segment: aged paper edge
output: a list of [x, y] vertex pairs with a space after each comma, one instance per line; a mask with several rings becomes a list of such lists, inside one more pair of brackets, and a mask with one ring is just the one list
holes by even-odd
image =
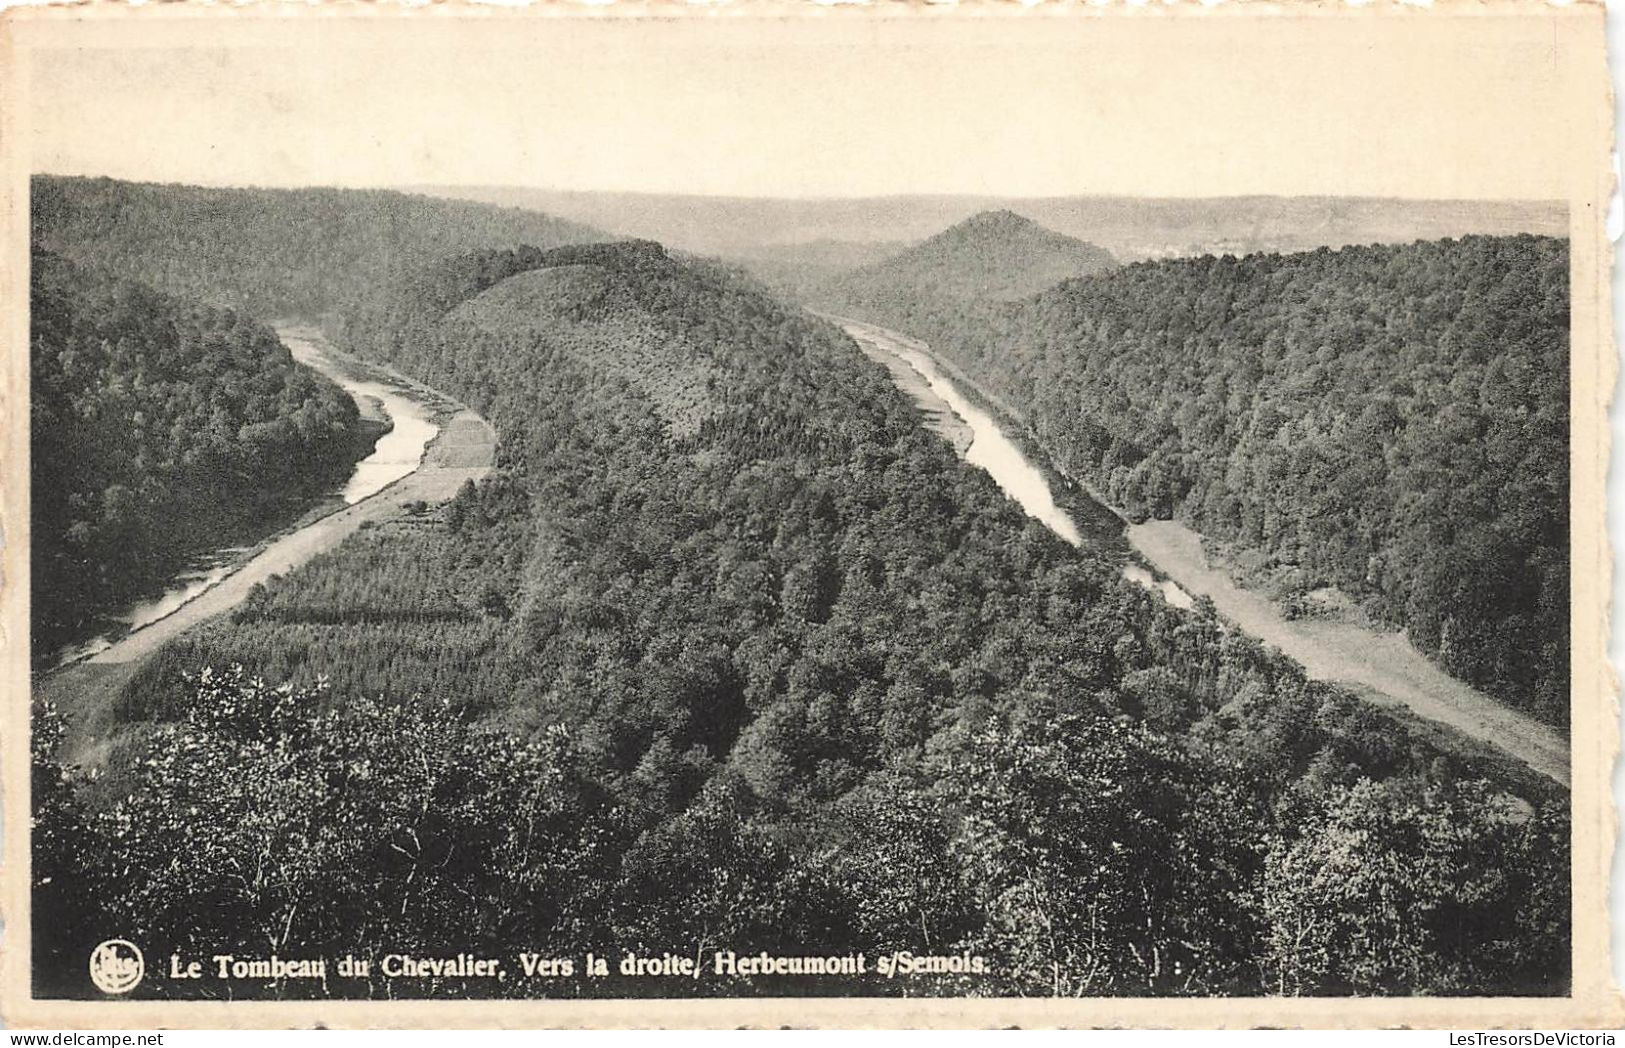
[[[1613, 100], [1607, 72], [1601, 3], [1557, 5], [1513, 0], [1383, 4], [1228, 2], [1210, 8], [1191, 2], [1165, 8], [1042, 3], [1030, 9], [994, 2], [828, 5], [800, 0], [741, 0], [698, 7], [676, 1], [594, 7], [577, 0], [542, 0], [521, 11], [463, 0], [437, 0], [425, 6], [299, 5], [262, 1], [234, 9], [184, 1], [137, 9], [109, 0], [0, 10], [0, 214], [5, 236], [0, 295], [5, 371], [0, 433], [0, 622], [8, 698], [0, 725], [0, 785], [4, 815], [0, 1016], [12, 1028], [527, 1028], [941, 1027], [1202, 1028], [1315, 1027], [1410, 1028], [1592, 1028], [1625, 1026], [1625, 1003], [1612, 981], [1608, 887], [1617, 830], [1610, 783], [1619, 740], [1617, 692], [1608, 654], [1612, 559], [1605, 528], [1610, 406], [1617, 369], [1611, 307], [1612, 248], [1603, 229], [1612, 176]], [[1588, 136], [1566, 160], [1571, 170], [1571, 597], [1573, 813], [1573, 989], [1568, 998], [1211, 999], [1121, 998], [1054, 1000], [991, 998], [724, 998], [655, 1000], [199, 1002], [47, 1001], [30, 997], [27, 589], [29, 536], [28, 321], [28, 51], [39, 39], [60, 38], [88, 21], [118, 23], [133, 47], [157, 36], [172, 43], [199, 25], [229, 23], [235, 43], [267, 19], [342, 17], [386, 21], [408, 18], [973, 17], [1231, 17], [1400, 18], [1540, 14], [1572, 19], [1571, 57], [1595, 82], [1595, 98], [1587, 103]]]

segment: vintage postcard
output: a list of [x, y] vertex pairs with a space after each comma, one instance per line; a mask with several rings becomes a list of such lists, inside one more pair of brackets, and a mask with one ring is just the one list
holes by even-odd
[[1602, 524], [1614, 358], [1606, 233], [1612, 117], [1600, 3], [1077, 5], [1044, 3], [234, 7], [41, 6], [0, 18], [4, 231], [5, 1022], [14, 1026], [1371, 1026], [1599, 1028], [1625, 1020], [1607, 949], [1617, 707], [1606, 657], [1611, 562]]

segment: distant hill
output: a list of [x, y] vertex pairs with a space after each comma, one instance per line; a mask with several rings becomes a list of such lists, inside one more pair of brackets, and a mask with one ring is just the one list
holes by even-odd
[[726, 256], [727, 261], [739, 266], [760, 281], [792, 298], [799, 298], [806, 285], [830, 280], [852, 270], [882, 262], [910, 247], [908, 241], [868, 241], [821, 238], [806, 241], [745, 247]]
[[1521, 233], [1566, 236], [1568, 227], [1567, 205], [1559, 201], [1418, 200], [1346, 197], [1281, 197], [1147, 198], [1088, 196], [1016, 199], [991, 196], [917, 196], [829, 199], [736, 198], [647, 194], [567, 192], [504, 186], [461, 187], [424, 186], [413, 192], [536, 210], [620, 234], [656, 239], [675, 249], [749, 260], [759, 251], [790, 251], [822, 241], [862, 244], [917, 242], [972, 215], [991, 210], [1014, 209], [1047, 228], [1100, 245], [1123, 263], [1162, 257], [1297, 251], [1372, 243], [1401, 243], [1477, 234], [1500, 235]]
[[336, 311], [367, 296], [370, 286], [448, 255], [474, 250], [531, 244], [545, 247], [606, 239], [596, 230], [534, 212], [376, 190], [215, 188], [125, 182], [104, 178], [37, 176], [32, 181], [33, 242], [72, 261], [91, 262], [112, 275], [138, 280], [169, 293], [247, 309], [263, 317]]
[[909, 241], [859, 241], [822, 238], [803, 242], [754, 246], [742, 249], [728, 257], [749, 264], [770, 266], [779, 264], [825, 268], [832, 272], [841, 272], [882, 262], [910, 247]]
[[1012, 211], [1000, 210], [977, 214], [879, 264], [860, 268], [840, 281], [867, 294], [907, 293], [965, 299], [1013, 300], [1037, 293], [1067, 279], [1088, 275], [1111, 267], [1116, 262], [1110, 253], [1090, 243], [1049, 230]]

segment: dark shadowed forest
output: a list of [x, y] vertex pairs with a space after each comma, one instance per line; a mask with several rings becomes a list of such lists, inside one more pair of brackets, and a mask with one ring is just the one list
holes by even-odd
[[295, 363], [271, 330], [235, 310], [180, 300], [35, 250], [31, 267], [31, 352], [33, 651], [38, 659], [81, 637], [112, 610], [171, 577], [189, 558], [252, 534], [267, 519], [285, 517], [344, 478], [369, 441], [354, 403], [335, 385]]

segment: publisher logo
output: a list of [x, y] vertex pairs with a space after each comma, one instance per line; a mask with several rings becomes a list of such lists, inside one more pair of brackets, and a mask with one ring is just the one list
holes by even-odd
[[144, 959], [142, 953], [134, 944], [122, 939], [111, 939], [101, 943], [92, 952], [89, 963], [89, 974], [94, 985], [105, 993], [112, 995], [128, 993], [140, 983], [144, 974]]

